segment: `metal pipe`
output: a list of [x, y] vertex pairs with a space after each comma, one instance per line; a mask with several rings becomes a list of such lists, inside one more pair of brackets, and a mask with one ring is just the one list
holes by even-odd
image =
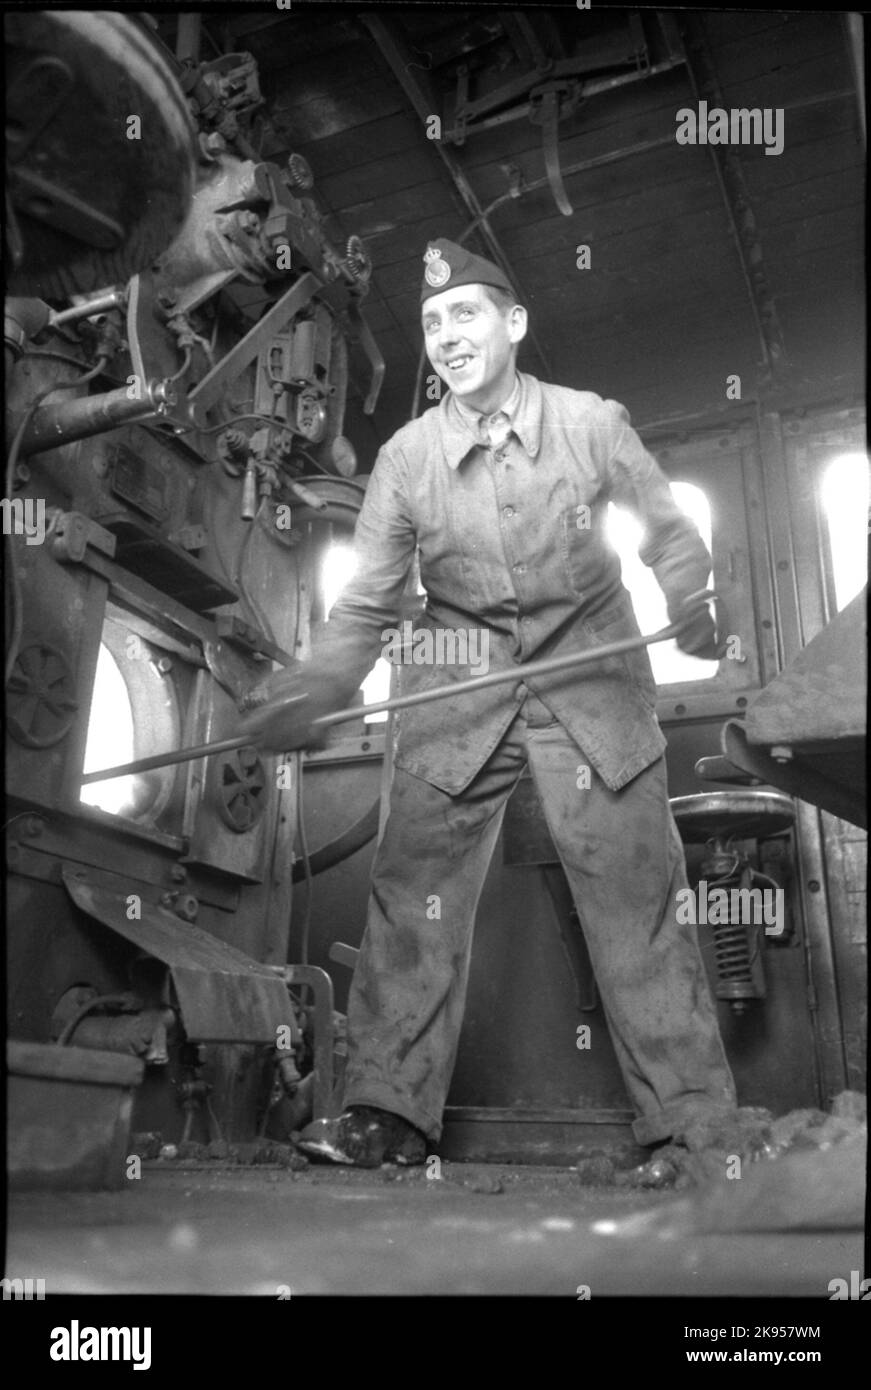
[[[581, 96], [584, 101], [593, 96], [604, 94], [622, 86], [656, 77], [662, 73], [685, 65], [684, 57], [666, 60], [643, 71], [636, 71], [602, 79], [585, 79], [580, 72], [571, 72], [566, 64], [558, 64], [547, 77], [554, 79], [564, 76], [566, 80], [576, 82], [582, 90]], [[467, 133], [475, 134], [487, 130], [501, 127], [523, 116], [528, 116], [532, 108], [532, 102], [527, 102], [494, 115], [474, 120], [474, 124], [467, 128]], [[449, 129], [446, 133], [446, 138], [450, 139], [453, 132]]]
[[296, 479], [285, 484], [289, 491], [307, 507], [317, 512], [323, 512], [329, 505], [327, 499], [318, 497], [310, 488]]
[[86, 302], [61, 311], [51, 311], [49, 324], [51, 328], [96, 316], [110, 311], [116, 308], [123, 308], [126, 304], [127, 297], [126, 290], [113, 291]]
[[35, 412], [24, 433], [19, 451], [22, 456], [43, 452], [73, 441], [116, 428], [120, 425], [161, 413], [176, 402], [176, 393], [168, 382], [155, 380], [146, 384], [141, 396], [131, 398], [129, 385], [98, 395], [79, 397], [69, 401], [44, 405]]
[[73, 1034], [85, 1017], [95, 1009], [99, 1007], [116, 1007], [122, 1009], [129, 1009], [132, 997], [128, 994], [110, 994], [98, 995], [90, 998], [76, 1010], [72, 1016], [65, 1024], [57, 1039], [57, 1046], [64, 1046], [68, 1045]]
[[371, 841], [378, 833], [380, 816], [381, 800], [380, 795], [362, 816], [338, 837], [312, 852], [308, 859], [308, 874], [303, 859], [295, 861], [292, 871], [292, 882], [296, 883], [323, 872], [348, 858]]
[[138, 1011], [84, 1018], [76, 1025], [71, 1044], [76, 1047], [124, 1053], [141, 1056], [149, 1065], [166, 1065], [169, 1061], [167, 1032], [175, 1024], [175, 1016], [171, 1008], [143, 1008]]
[[[461, 682], [452, 682], [432, 689], [390, 699], [370, 705], [347, 708], [321, 716], [311, 721], [312, 729], [321, 729], [376, 713], [394, 711], [505, 683], [521, 681], [528, 676], [541, 676], [602, 660], [676, 637], [688, 623], [698, 617], [699, 609], [695, 607], [679, 621], [651, 634], [623, 639], [582, 652], [574, 652], [529, 663], [519, 664], [512, 669], [492, 672]], [[249, 735], [150, 756], [112, 768], [89, 772], [81, 778], [82, 785], [146, 771], [248, 746], [255, 742]], [[304, 692], [275, 704], [276, 709], [303, 702], [307, 697]], [[711, 592], [703, 591], [687, 599], [688, 605], [718, 597]]]
[[314, 997], [313, 1024], [313, 1119], [328, 1118], [333, 1087], [333, 985], [329, 974], [321, 968], [309, 965], [293, 964], [284, 969], [284, 978], [288, 987], [305, 985], [311, 988]]
[[862, 133], [863, 146], [867, 145], [865, 105], [864, 21], [862, 13], [850, 12], [843, 16], [846, 29], [851, 61], [855, 80], [860, 125]]
[[191, 13], [185, 12], [178, 15], [175, 51], [175, 55], [179, 62], [189, 61], [192, 65], [196, 65], [200, 59], [202, 15], [198, 13]]

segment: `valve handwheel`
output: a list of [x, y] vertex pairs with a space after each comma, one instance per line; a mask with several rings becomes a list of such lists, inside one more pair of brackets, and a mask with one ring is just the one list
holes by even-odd
[[362, 284], [368, 283], [372, 272], [372, 262], [361, 238], [355, 234], [348, 238], [346, 246], [345, 265], [355, 280]]
[[48, 748], [59, 742], [70, 729], [79, 706], [75, 694], [74, 676], [67, 658], [56, 648], [47, 643], [30, 643], [19, 652], [11, 673], [7, 689], [7, 723], [11, 734], [20, 743], [32, 748]]
[[219, 767], [218, 808], [222, 818], [232, 830], [241, 833], [253, 828], [264, 814], [266, 781], [262, 763], [255, 749], [249, 745], [232, 752], [222, 758]]

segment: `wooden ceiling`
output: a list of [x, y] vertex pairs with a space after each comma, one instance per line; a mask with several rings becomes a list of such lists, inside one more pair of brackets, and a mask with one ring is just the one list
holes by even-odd
[[[491, 129], [471, 130], [464, 145], [443, 147], [478, 204], [487, 207], [519, 179], [535, 190], [500, 202], [489, 224], [529, 308], [538, 346], [526, 340], [520, 365], [541, 377], [623, 400], [640, 426], [724, 418], [727, 376], [740, 374], [744, 404], [758, 397], [782, 404], [856, 400], [864, 385], [864, 152], [847, 31], [840, 13], [696, 11], [689, 19], [702, 33], [727, 108], [783, 108], [785, 147], [778, 156], [752, 144], [735, 148], [747, 202], [732, 213], [756, 230], [743, 264], [711, 146], [676, 143], [676, 111], [697, 104], [683, 49], [679, 64], [587, 97], [559, 126], [560, 166], [617, 156], [564, 179], [573, 215], [563, 216], [546, 181], [541, 128], [524, 115]], [[419, 81], [446, 127], [453, 118], [459, 64], [467, 64], [474, 96], [532, 72], [535, 57], [582, 58], [590, 74], [620, 74], [612, 59], [630, 31], [631, 11], [619, 9], [494, 9], [382, 6], [375, 12], [404, 56], [398, 70], [356, 6], [311, 7], [294, 2], [291, 11], [237, 10], [203, 21], [214, 44], [255, 54], [269, 114], [255, 125], [255, 142], [265, 158], [279, 160], [293, 149], [305, 155], [315, 172], [317, 196], [336, 243], [360, 234], [375, 265], [365, 313], [388, 366], [374, 421], [351, 412], [358, 431], [374, 446], [410, 417], [420, 345], [418, 288], [427, 238], [459, 237], [472, 221], [469, 207], [408, 92]], [[747, 275], [766, 288], [781, 330], [787, 358], [772, 384], [763, 371], [763, 347]], [[654, 12], [644, 12], [652, 62], [663, 53]], [[576, 269], [576, 247], [590, 246], [591, 269]], [[467, 243], [487, 256], [492, 246], [478, 229]], [[657, 142], [644, 153], [625, 151]]]

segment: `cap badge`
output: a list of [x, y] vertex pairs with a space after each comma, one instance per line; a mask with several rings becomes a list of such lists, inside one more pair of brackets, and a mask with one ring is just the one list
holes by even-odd
[[428, 247], [423, 257], [427, 263], [424, 275], [426, 283], [433, 287], [440, 287], [446, 284], [451, 275], [451, 266], [442, 258], [441, 253], [437, 247]]

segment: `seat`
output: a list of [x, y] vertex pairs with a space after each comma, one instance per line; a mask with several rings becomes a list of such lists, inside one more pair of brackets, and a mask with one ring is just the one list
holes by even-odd
[[684, 843], [701, 844], [713, 839], [754, 839], [767, 838], [784, 833], [792, 827], [795, 819], [795, 807], [791, 798], [779, 792], [744, 789], [731, 791], [713, 791], [672, 798], [669, 804]]

